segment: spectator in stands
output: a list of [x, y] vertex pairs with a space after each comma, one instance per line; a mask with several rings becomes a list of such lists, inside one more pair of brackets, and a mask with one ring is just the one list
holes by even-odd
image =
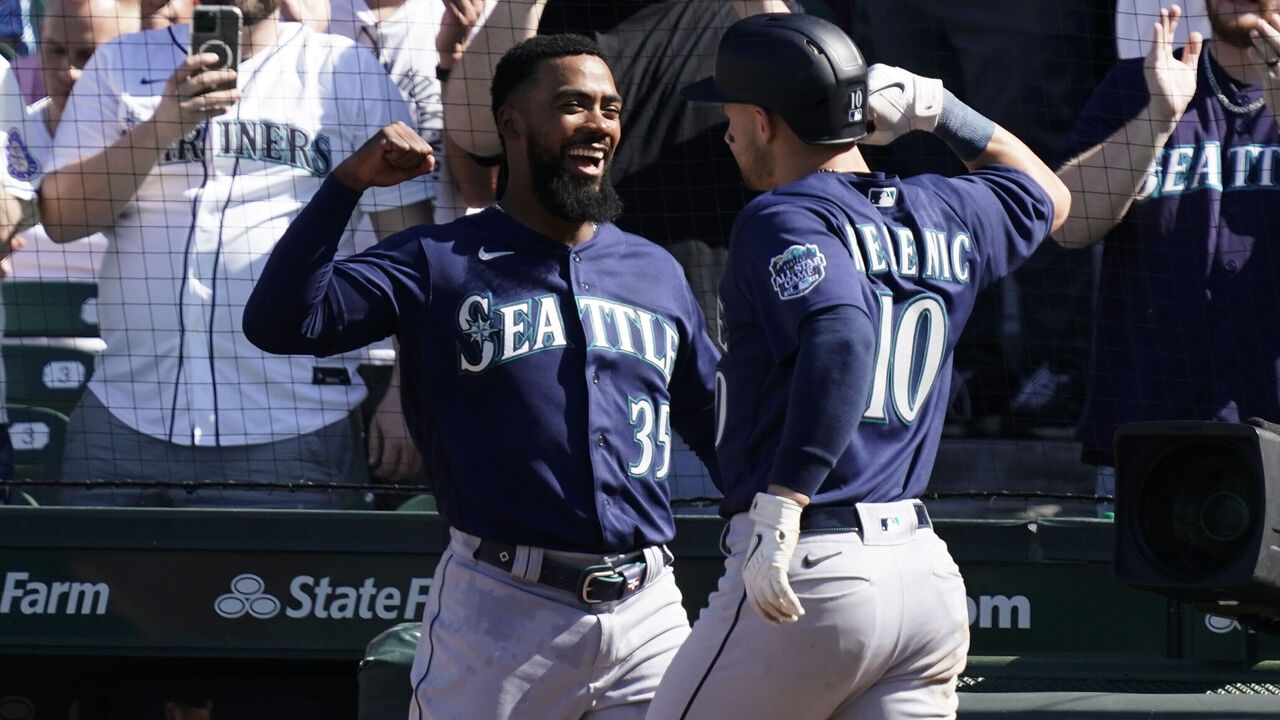
[[[6, 259], [10, 252], [11, 243], [23, 217], [23, 204], [19, 198], [31, 196], [33, 192], [27, 182], [8, 173], [7, 166], [0, 186], [0, 261]], [[7, 61], [0, 58], [0, 140], [6, 140], [7, 130], [20, 123], [23, 113], [17, 84]], [[9, 422], [6, 404], [0, 401], [0, 484], [13, 478], [14, 456], [8, 429]], [[6, 485], [0, 485], [0, 505], [9, 501], [10, 488]], [[4, 380], [3, 363], [0, 361], [0, 400], [4, 399]], [[4, 308], [0, 305], [0, 335], [3, 330]]]
[[165, 28], [175, 24], [184, 24], [190, 22], [193, 9], [196, 4], [195, 0], [141, 0], [142, 29], [148, 30]]
[[[412, 109], [419, 131], [431, 146], [437, 161], [429, 179], [433, 189], [433, 223], [444, 224], [467, 212], [467, 203], [459, 194], [443, 159], [446, 155], [442, 87], [465, 48], [473, 29], [496, 0], [476, 0], [333, 0], [329, 32], [347, 37], [371, 49], [391, 75]], [[433, 44], [422, 42], [427, 37], [436, 39]]]
[[[977, 110], [1023, 139], [1042, 160], [1056, 164], [1078, 113], [1098, 79], [1113, 62], [1112, 39], [1113, 3], [1108, 0], [1069, 0], [1065, 2], [1028, 2], [1024, 0], [900, 0], [893, 2], [855, 1], [851, 33], [870, 61], [895, 65], [928, 77], [936, 77]], [[1054, 243], [1046, 243], [1009, 279], [984, 292], [956, 352], [951, 429], [979, 434], [1024, 434], [1032, 429], [1069, 437], [1080, 411], [1095, 271], [1090, 253], [1069, 252]], [[871, 165], [907, 176], [929, 171], [952, 175], [965, 171], [954, 155], [930, 134], [913, 132], [882, 150], [870, 148], [866, 155]]]
[[1271, 161], [1280, 150], [1279, 107], [1267, 107], [1266, 94], [1280, 92], [1279, 49], [1253, 50], [1250, 34], [1270, 19], [1280, 28], [1280, 0], [1249, 4], [1223, 0], [1206, 1], [1212, 36], [1207, 43], [1196, 33], [1177, 51], [1172, 40], [1181, 16], [1177, 5], [1161, 12], [1148, 56], [1119, 62], [1087, 103], [1068, 149], [1070, 160], [1058, 172], [1073, 194], [1072, 215], [1060, 231], [1061, 240], [1078, 247], [1102, 241], [1104, 249], [1086, 404], [1079, 432], [1085, 462], [1099, 466], [1098, 492], [1113, 493], [1113, 436], [1118, 426], [1131, 421], [1172, 419], [1238, 421], [1252, 416], [1280, 419], [1280, 256], [1273, 241], [1280, 222], [1280, 166]]
[[[243, 303], [275, 241], [333, 167], [381, 127], [394, 120], [412, 121], [406, 105], [385, 71], [368, 52], [343, 39], [279, 20], [275, 0], [236, 0], [245, 20], [240, 70], [200, 70], [217, 56], [187, 57], [188, 24], [121, 36], [99, 47], [72, 91], [55, 137], [53, 166], [41, 186], [40, 213], [53, 240], [65, 243], [101, 230], [109, 241], [99, 276], [99, 324], [106, 346], [68, 430], [64, 477], [69, 483], [96, 480], [206, 485], [194, 492], [153, 487], [89, 488], [67, 484], [64, 503], [215, 505], [337, 508], [353, 504], [351, 493], [321, 490], [269, 491], [235, 487], [242, 483], [288, 483], [291, 487], [342, 483], [352, 488], [366, 482], [356, 411], [366, 392], [350, 358], [277, 357], [261, 353], [244, 339], [240, 326]], [[366, 195], [353, 228], [371, 226], [380, 235], [428, 219], [425, 183], [411, 183]], [[346, 251], [355, 250], [353, 238], [365, 235], [348, 231]], [[236, 89], [215, 89], [233, 80]]]
[[[97, 46], [121, 34], [139, 31], [140, 25], [138, 0], [49, 0], [41, 27], [38, 51], [43, 86], [50, 94], [26, 108], [26, 121], [10, 135], [7, 156], [9, 173], [37, 186], [52, 157], [52, 141], [72, 88]], [[58, 244], [50, 240], [42, 225], [37, 224], [19, 234], [23, 249], [12, 258], [12, 276], [54, 279], [94, 279], [107, 241], [98, 232], [76, 243]]]

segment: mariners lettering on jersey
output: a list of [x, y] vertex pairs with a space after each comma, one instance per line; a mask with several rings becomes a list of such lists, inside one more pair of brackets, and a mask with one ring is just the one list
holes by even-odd
[[1184, 194], [1204, 190], [1280, 190], [1280, 145], [1245, 144], [1232, 146], [1223, 154], [1221, 144], [1215, 141], [1192, 145], [1180, 145], [1163, 149], [1150, 167], [1134, 202], [1144, 202], [1153, 198]]
[[[541, 351], [569, 347], [558, 297], [550, 294], [494, 306], [490, 293], [471, 293], [459, 305], [456, 321], [461, 338], [458, 344], [459, 370], [465, 373], [481, 373], [493, 365], [511, 361]], [[578, 297], [577, 302], [579, 318], [584, 329], [588, 351], [616, 352], [634, 356], [658, 368], [666, 380], [670, 380], [679, 347], [679, 333], [668, 319], [649, 311], [602, 298]]]
[[[327, 175], [332, 165], [332, 156], [330, 138], [323, 133], [313, 136], [308, 131], [288, 124], [257, 120], [226, 119], [212, 121], [212, 135], [215, 156], [261, 161], [299, 168], [319, 178]], [[203, 124], [191, 133], [168, 148], [159, 161], [161, 165], [204, 161], [208, 124]]]
[[949, 234], [944, 231], [925, 228], [919, 243], [910, 228], [867, 223], [854, 226], [845, 225], [846, 244], [858, 270], [872, 275], [890, 272], [897, 276], [963, 284], [968, 283], [971, 277], [969, 257], [974, 251], [972, 237], [964, 231]]

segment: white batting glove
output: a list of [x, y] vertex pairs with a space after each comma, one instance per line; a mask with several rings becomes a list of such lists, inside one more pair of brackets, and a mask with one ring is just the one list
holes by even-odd
[[788, 573], [800, 533], [800, 521], [802, 506], [792, 500], [768, 493], [762, 492], [756, 494], [748, 516], [754, 521], [753, 551], [746, 562], [743, 572], [746, 594], [752, 605], [768, 622], [778, 624], [784, 621], [795, 622], [805, 613], [788, 580]]
[[913, 130], [933, 131], [937, 124], [944, 100], [944, 93], [942, 80], [922, 77], [897, 67], [883, 64], [874, 64], [868, 70], [868, 95], [869, 119], [872, 130], [863, 142], [873, 145], [885, 145], [902, 135]]

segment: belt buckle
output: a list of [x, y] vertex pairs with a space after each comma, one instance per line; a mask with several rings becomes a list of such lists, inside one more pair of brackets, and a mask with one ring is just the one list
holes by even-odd
[[595, 604], [616, 601], [639, 589], [643, 582], [646, 565], [641, 561], [617, 567], [611, 564], [601, 564], [589, 566], [583, 570], [580, 582], [580, 599], [587, 604]]
[[611, 580], [609, 584], [610, 589], [615, 589], [617, 581], [615, 578], [618, 574], [616, 569], [611, 565], [592, 565], [584, 569], [579, 583], [580, 589], [580, 598], [584, 603], [593, 604], [608, 602], [615, 598], [601, 597], [596, 597], [592, 591], [598, 581], [607, 578]]

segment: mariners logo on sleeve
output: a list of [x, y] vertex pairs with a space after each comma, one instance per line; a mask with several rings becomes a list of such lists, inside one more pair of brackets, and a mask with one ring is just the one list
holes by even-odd
[[802, 296], [814, 288], [825, 276], [826, 259], [816, 245], [808, 244], [803, 246], [795, 245], [790, 247], [780, 255], [771, 258], [769, 268], [772, 286], [782, 300], [786, 300]]
[[27, 148], [17, 128], [12, 128], [9, 132], [9, 136], [6, 150], [9, 175], [18, 180], [30, 180], [38, 175], [41, 171], [38, 161], [34, 158]]

